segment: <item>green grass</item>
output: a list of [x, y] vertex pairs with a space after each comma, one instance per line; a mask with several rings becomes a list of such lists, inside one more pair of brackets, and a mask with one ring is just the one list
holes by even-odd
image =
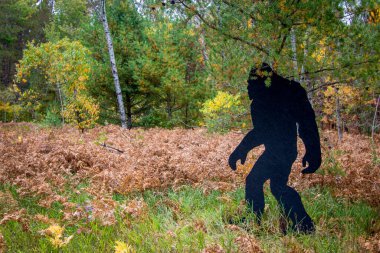
[[[0, 191], [10, 190], [20, 207], [26, 208], [28, 214], [44, 214], [59, 221], [61, 226], [65, 226], [65, 236], [75, 234], [69, 244], [59, 249], [55, 249], [47, 238], [37, 231], [48, 228], [47, 224], [31, 220], [29, 231], [24, 231], [19, 223], [13, 221], [0, 226], [0, 230], [4, 237], [9, 252], [113, 252], [116, 240], [128, 243], [138, 252], [199, 252], [208, 245], [218, 244], [227, 252], [238, 252], [238, 247], [235, 242], [235, 238], [242, 234], [249, 234], [256, 238], [265, 252], [302, 252], [307, 249], [317, 252], [359, 252], [358, 236], [369, 236], [372, 221], [380, 219], [375, 209], [364, 203], [356, 202], [350, 202], [344, 199], [334, 198], [327, 189], [313, 188], [301, 193], [303, 201], [309, 213], [317, 225], [317, 232], [312, 235], [299, 235], [290, 233], [286, 236], [282, 236], [279, 230], [279, 209], [273, 197], [266, 188], [266, 207], [262, 226], [258, 227], [250, 221], [245, 224], [240, 224], [242, 231], [233, 231], [226, 226], [229, 218], [237, 219], [246, 213], [246, 209], [240, 204], [244, 197], [244, 191], [240, 188], [234, 191], [224, 193], [217, 191], [212, 191], [205, 195], [201, 189], [185, 186], [176, 191], [170, 189], [163, 191], [148, 191], [125, 196], [116, 194], [112, 197], [121, 205], [135, 198], [143, 198], [148, 207], [146, 214], [138, 218], [117, 216], [117, 223], [112, 226], [102, 226], [99, 221], [83, 222], [68, 224], [62, 222], [62, 205], [55, 204], [49, 209], [38, 207], [36, 198], [19, 198], [15, 188], [2, 185]], [[80, 204], [91, 198], [86, 194], [76, 194], [68, 192], [70, 200]], [[79, 228], [87, 229], [88, 233], [75, 233]]]

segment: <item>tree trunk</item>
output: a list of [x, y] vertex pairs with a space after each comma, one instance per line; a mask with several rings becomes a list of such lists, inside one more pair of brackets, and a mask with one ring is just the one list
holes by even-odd
[[167, 101], [167, 105], [166, 110], [168, 115], [168, 119], [171, 120], [172, 118], [172, 107], [170, 101]]
[[65, 121], [64, 118], [63, 114], [64, 110], [63, 98], [62, 93], [60, 87], [59, 83], [58, 85], [57, 83], [57, 90], [60, 102], [61, 111], [61, 115], [62, 123], [63, 125]]
[[[304, 82], [306, 86], [309, 91], [313, 89], [313, 85], [310, 79], [310, 78], [309, 74], [305, 73], [306, 71], [305, 65], [303, 62], [301, 69], [301, 81]], [[305, 36], [304, 55], [304, 59], [307, 59], [308, 55], [309, 36], [309, 32], [307, 29]], [[313, 92], [308, 92], [307, 95], [310, 103], [313, 107]]]
[[339, 142], [341, 142], [343, 137], [343, 134], [341, 124], [340, 106], [340, 102], [338, 94], [338, 90], [335, 86], [334, 88], [336, 93], [336, 125], [338, 134], [338, 138]]
[[195, 28], [200, 30], [199, 38], [198, 40], [200, 44], [201, 53], [203, 58], [203, 62], [202, 67], [203, 67], [208, 63], [209, 57], [207, 52], [207, 48], [205, 38], [205, 30], [201, 25], [201, 21], [198, 16], [195, 16], [194, 19]]
[[130, 129], [132, 128], [132, 103], [130, 95], [127, 92], [126, 95], [126, 102], [127, 118], [127, 128]]
[[296, 42], [296, 37], [295, 33], [293, 29], [291, 29], [291, 47], [293, 54], [292, 60], [293, 62], [294, 73], [294, 77], [293, 79], [297, 81], [299, 76], [298, 75], [298, 64], [297, 59]]
[[168, 115], [168, 119], [170, 120], [172, 119], [173, 105], [171, 97], [171, 94], [169, 93], [167, 93], [166, 102], [166, 110]]
[[190, 104], [186, 103], [185, 110], [185, 122], [184, 120], [186, 127], [188, 125], [189, 119], [188, 121], [189, 113], [189, 105]]
[[373, 142], [374, 140], [374, 138], [375, 130], [377, 126], [376, 121], [377, 123], [377, 115], [379, 106], [380, 96], [380, 94], [377, 99], [376, 104], [375, 111], [373, 119], [372, 127], [371, 136]]
[[115, 89], [117, 97], [122, 128], [126, 128], [127, 127], [126, 120], [125, 110], [123, 102], [122, 94], [118, 75], [116, 63], [113, 46], [112, 40], [110, 32], [106, 15], [106, 7], [105, 0], [100, 1], [102, 5], [101, 14], [101, 20], [103, 24], [104, 30], [106, 37], [109, 54], [111, 65], [112, 72], [114, 81]]
[[207, 65], [209, 58], [207, 51], [206, 43], [205, 38], [205, 30], [202, 28], [199, 39], [201, 47], [201, 51], [203, 58], [204, 65]]

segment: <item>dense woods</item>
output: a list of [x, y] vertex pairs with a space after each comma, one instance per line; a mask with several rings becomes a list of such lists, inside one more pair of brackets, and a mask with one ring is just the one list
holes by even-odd
[[55, 1], [6, 0], [1, 2], [1, 17], [3, 24], [1, 33], [1, 88], [0, 113], [2, 122], [19, 121], [32, 121], [52, 125], [70, 123], [83, 130], [96, 124], [115, 123], [131, 128], [135, 126], [186, 127], [206, 126], [212, 130], [223, 130], [251, 127], [247, 111], [249, 101], [246, 95], [246, 82], [250, 68], [264, 61], [270, 63], [279, 74], [299, 82], [308, 90], [308, 96], [316, 111], [319, 124], [322, 128], [336, 129], [341, 139], [344, 132], [372, 134], [379, 131], [379, 6], [377, 1], [223, 1], [134, 1], [130, 0], [100, 1], [73, 0]]

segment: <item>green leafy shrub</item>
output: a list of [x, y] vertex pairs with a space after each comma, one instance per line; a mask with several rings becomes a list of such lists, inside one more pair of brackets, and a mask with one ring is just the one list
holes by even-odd
[[60, 114], [59, 106], [58, 106], [54, 104], [52, 105], [51, 105], [47, 108], [45, 117], [42, 123], [43, 125], [50, 126], [60, 126], [62, 123], [62, 118]]
[[204, 117], [204, 124], [209, 130], [213, 132], [217, 131], [224, 132], [229, 130], [235, 127], [240, 127], [245, 124], [243, 123], [244, 119], [244, 108], [241, 103], [239, 95], [232, 95], [226, 92], [218, 91], [216, 96], [212, 99], [207, 100], [203, 105], [201, 111]]

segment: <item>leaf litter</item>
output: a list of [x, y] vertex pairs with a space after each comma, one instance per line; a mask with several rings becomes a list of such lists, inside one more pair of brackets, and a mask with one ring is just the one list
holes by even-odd
[[[30, 123], [0, 123], [0, 183], [15, 185], [19, 195], [39, 197], [39, 206], [50, 207], [53, 202], [61, 202], [65, 208], [64, 214], [65, 220], [88, 219], [102, 219], [104, 226], [116, 223], [115, 214], [116, 202], [111, 198], [114, 193], [125, 194], [147, 190], [171, 188], [175, 190], [186, 184], [202, 188], [206, 195], [212, 190], [229, 191], [242, 185], [253, 164], [264, 150], [262, 146], [251, 151], [245, 165], [240, 165], [236, 173], [230, 170], [227, 161], [229, 155], [244, 136], [241, 132], [232, 132], [225, 134], [212, 134], [201, 128], [190, 130], [176, 128], [171, 130], [155, 128], [126, 130], [114, 125], [100, 126], [82, 134], [75, 129], [68, 126], [60, 128], [42, 128]], [[335, 132], [325, 131], [321, 134], [324, 160], [330, 161], [320, 169], [320, 173], [305, 176], [300, 173], [302, 155], [304, 151], [303, 143], [299, 141], [299, 155], [290, 176], [289, 183], [299, 191], [316, 185], [329, 186], [334, 195], [354, 200], [363, 200], [376, 207], [380, 207], [380, 164], [373, 161], [380, 156], [378, 148], [379, 138], [371, 146], [371, 140], [364, 135], [345, 134], [344, 141], [339, 144]], [[90, 182], [85, 190], [93, 197], [87, 205], [80, 206], [74, 203], [70, 203], [65, 195], [67, 189], [75, 189], [82, 182]], [[0, 213], [1, 224], [10, 220], [18, 220], [26, 230], [28, 226], [24, 209], [13, 208], [4, 214]], [[143, 201], [135, 199], [123, 207], [124, 212], [134, 217], [142, 215], [147, 206]], [[251, 244], [256, 247], [251, 238], [242, 237], [237, 240], [241, 244]], [[363, 246], [374, 248], [379, 246], [363, 238]], [[118, 150], [109, 149], [99, 143], [100, 138], [104, 139], [105, 134], [107, 138], [105, 142], [108, 147], [114, 147]], [[3, 197], [8, 193], [1, 193], [0, 200], [9, 199], [11, 206], [15, 204], [12, 198]], [[328, 170], [333, 164], [340, 171]], [[219, 252], [216, 246], [212, 251]], [[379, 232], [373, 238], [378, 238]]]

